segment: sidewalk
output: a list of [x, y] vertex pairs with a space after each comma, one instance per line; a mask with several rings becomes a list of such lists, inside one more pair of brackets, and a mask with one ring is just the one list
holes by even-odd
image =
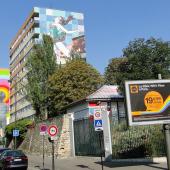
[[[76, 158], [59, 159], [55, 159], [55, 170], [98, 170], [102, 169], [101, 165], [100, 158], [92, 157], [74, 157]], [[108, 162], [104, 163], [104, 170], [112, 170], [110, 169], [119, 170], [163, 170], [167, 170], [167, 166], [166, 163], [159, 163], [139, 162], [132, 162], [115, 161], [111, 162]], [[30, 155], [28, 155], [29, 161], [29, 166], [28, 170], [35, 170], [42, 169], [43, 161], [42, 156]], [[51, 157], [45, 157], [44, 165], [46, 165], [43, 167], [47, 170], [51, 170], [52, 164], [51, 165], [52, 159]]]

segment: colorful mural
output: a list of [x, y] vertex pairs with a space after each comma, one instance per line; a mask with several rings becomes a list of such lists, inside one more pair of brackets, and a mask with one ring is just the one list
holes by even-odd
[[86, 52], [85, 49], [84, 26], [83, 21], [84, 18], [82, 13], [77, 13], [73, 12], [63, 11], [51, 9], [39, 8], [35, 7], [34, 10], [35, 12], [39, 13], [38, 21], [39, 23], [39, 30], [34, 30], [41, 34], [39, 41], [42, 37], [42, 34], [47, 34], [51, 36], [53, 38], [54, 42], [54, 48], [56, 56], [57, 63], [59, 64], [63, 64], [65, 63], [67, 59], [71, 57], [71, 54], [78, 53], [79, 53], [82, 58], [86, 58], [85, 57]]
[[[7, 69], [0, 69], [0, 127], [2, 128], [6, 125], [7, 121], [9, 118], [9, 104], [10, 106], [9, 100], [10, 102], [9, 97], [9, 81], [8, 83], [9, 77], [9, 70]], [[3, 135], [1, 134], [0, 134], [1, 137]]]

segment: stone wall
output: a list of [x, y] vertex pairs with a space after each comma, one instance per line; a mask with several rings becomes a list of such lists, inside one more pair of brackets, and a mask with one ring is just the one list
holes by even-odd
[[70, 135], [69, 122], [70, 124], [69, 116], [67, 115], [65, 115], [64, 118], [63, 126], [61, 134], [59, 141], [58, 150], [57, 148], [58, 157], [61, 158], [70, 157], [71, 155]]
[[59, 130], [58, 138], [55, 142], [55, 157], [58, 158], [63, 158], [70, 157], [71, 155], [70, 135], [70, 131], [69, 127], [70, 121], [69, 117], [67, 114], [58, 120], [57, 120], [58, 118], [57, 117], [51, 121], [49, 122], [42, 122], [38, 124], [33, 128], [30, 128], [27, 133], [26, 137], [22, 144], [21, 144], [19, 148], [23, 150], [27, 153], [33, 153], [38, 155], [42, 155], [43, 153], [43, 136], [44, 138], [44, 154], [47, 156], [51, 156], [52, 150], [52, 144], [49, 142], [48, 137], [50, 136], [46, 135], [44, 136], [40, 135], [39, 128], [40, 124], [45, 123], [49, 125], [52, 124], [50, 125], [54, 124], [58, 126]]

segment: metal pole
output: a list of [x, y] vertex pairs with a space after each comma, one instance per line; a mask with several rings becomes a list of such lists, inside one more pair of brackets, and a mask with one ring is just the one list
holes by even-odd
[[[14, 122], [15, 120], [14, 128], [16, 131], [16, 115], [17, 113], [16, 112], [17, 108], [16, 110], [17, 104], [17, 100], [16, 102], [17, 98], [16, 100], [17, 90], [17, 88], [15, 92], [15, 98], [14, 96], [15, 102], [15, 118]], [[16, 149], [16, 135], [15, 133], [14, 140], [14, 149]], [[15, 80], [15, 84], [16, 86], [16, 82]]]
[[54, 157], [54, 139], [52, 142], [52, 170], [55, 170], [55, 166]]
[[120, 114], [118, 101], [115, 103], [117, 104], [117, 108], [118, 118], [118, 124], [120, 121]]
[[[166, 152], [167, 160], [167, 164], [168, 170], [170, 170], [170, 124], [163, 124], [163, 128], [165, 133], [166, 147]], [[162, 79], [162, 78], [161, 74], [158, 74], [158, 79]]]
[[161, 80], [162, 78], [161, 74], [158, 74], [158, 79]]
[[167, 162], [168, 170], [170, 170], [170, 125], [168, 124], [164, 124], [163, 127], [165, 132], [166, 146]]
[[[17, 112], [16, 114], [17, 106], [17, 96], [16, 98], [17, 94], [17, 82], [15, 78], [14, 81], [15, 85], [14, 83], [15, 88], [14, 99], [14, 115], [15, 113], [14, 117], [15, 115], [14, 120], [14, 129], [13, 130], [16, 130], [16, 118], [17, 114], [16, 116]], [[15, 133], [13, 137], [15, 138], [13, 138], [14, 142], [13, 150], [14, 149], [16, 149], [16, 143], [17, 137], [16, 139], [16, 135]], [[12, 83], [11, 79], [10, 81], [9, 79], [9, 83]], [[17, 131], [15, 131], [15, 132], [16, 132]]]
[[102, 143], [101, 139], [102, 141], [102, 136], [101, 135], [102, 131], [100, 132], [99, 130], [99, 139], [100, 143], [101, 155], [101, 162], [102, 170], [103, 170], [104, 166], [103, 168], [103, 150]]
[[44, 134], [43, 136], [43, 170], [44, 170]]

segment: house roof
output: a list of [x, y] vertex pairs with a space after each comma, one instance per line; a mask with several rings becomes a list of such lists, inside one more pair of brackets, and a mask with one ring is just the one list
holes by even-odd
[[118, 98], [125, 98], [119, 93], [118, 88], [118, 86], [116, 85], [104, 85], [96, 91], [90, 95], [86, 97], [86, 100], [91, 100], [98, 99], [96, 100], [104, 99], [111, 100], [109, 99]]
[[71, 103], [66, 106], [65, 109], [69, 108], [76, 105], [80, 104], [87, 101], [98, 101], [102, 100], [100, 101], [116, 100], [116, 101], [120, 99], [120, 100], [124, 99], [124, 96], [119, 93], [118, 90], [118, 86], [114, 85], [103, 85], [103, 86], [93, 93], [85, 98], [79, 100]]

